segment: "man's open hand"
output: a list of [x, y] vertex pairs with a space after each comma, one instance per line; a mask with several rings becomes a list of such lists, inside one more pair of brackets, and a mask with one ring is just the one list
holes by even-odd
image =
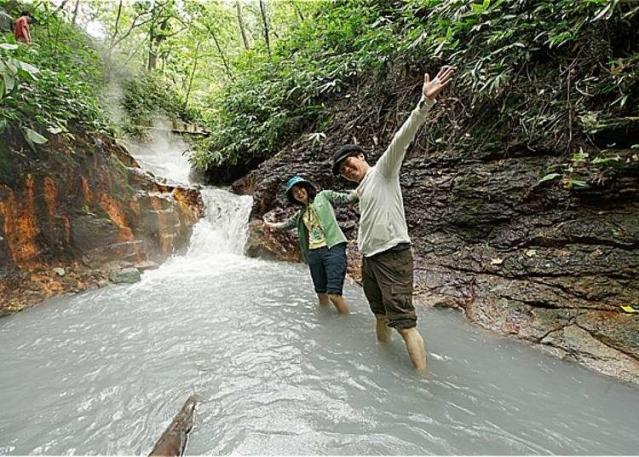
[[424, 76], [424, 83], [422, 91], [424, 96], [433, 101], [442, 91], [452, 78], [454, 71], [453, 67], [449, 66], [443, 66], [439, 71], [436, 77], [431, 81], [428, 72]]

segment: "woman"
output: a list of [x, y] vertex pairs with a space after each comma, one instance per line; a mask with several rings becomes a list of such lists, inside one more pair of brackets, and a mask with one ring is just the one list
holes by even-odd
[[276, 223], [264, 220], [265, 224], [269, 227], [280, 230], [297, 228], [300, 248], [303, 259], [308, 265], [320, 305], [327, 305], [332, 302], [339, 313], [348, 314], [349, 309], [342, 294], [347, 262], [346, 257], [346, 245], [347, 241], [336, 220], [331, 203], [347, 203], [356, 202], [358, 198], [355, 192], [342, 193], [329, 190], [325, 190], [318, 193], [316, 187], [310, 182], [298, 176], [293, 176], [287, 183], [286, 195], [289, 201], [302, 207], [297, 213], [284, 222]]

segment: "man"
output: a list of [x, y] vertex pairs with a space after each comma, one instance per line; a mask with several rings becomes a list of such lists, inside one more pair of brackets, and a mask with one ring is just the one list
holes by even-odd
[[406, 150], [427, 118], [427, 112], [434, 104], [438, 96], [451, 79], [453, 68], [445, 66], [441, 68], [436, 78], [430, 81], [429, 75], [425, 74], [421, 100], [408, 119], [396, 134], [389, 146], [374, 166], [368, 165], [362, 148], [356, 145], [346, 145], [339, 149], [333, 156], [333, 173], [358, 184], [356, 191], [359, 196], [360, 220], [358, 235], [358, 246], [364, 257], [362, 266], [363, 288], [372, 311], [375, 315], [377, 339], [381, 342], [388, 342], [390, 338], [389, 327], [395, 328], [404, 339], [411, 361], [417, 370], [424, 372], [427, 366], [424, 342], [416, 327], [417, 318], [412, 302], [413, 280], [413, 260], [400, 187], [399, 172]]
[[27, 44], [31, 43], [30, 31], [29, 30], [29, 25], [32, 21], [31, 16], [29, 12], [23, 11], [18, 19], [16, 20], [14, 33], [16, 41], [21, 41]]

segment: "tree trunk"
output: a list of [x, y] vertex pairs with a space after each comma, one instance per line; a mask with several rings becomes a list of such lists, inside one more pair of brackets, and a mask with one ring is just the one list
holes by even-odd
[[169, 24], [170, 17], [165, 17], [160, 25], [158, 33], [156, 33], [155, 21], [152, 22], [149, 39], [149, 52], [147, 69], [150, 71], [154, 70], [157, 66], [158, 52], [159, 47], [164, 40], [166, 39], [165, 34]]
[[301, 21], [304, 21], [305, 19], [299, 7], [295, 1], [293, 0], [291, 0], [291, 2], [299, 17]]
[[215, 31], [209, 28], [208, 29], [208, 30], [211, 35], [213, 39], [219, 54], [222, 60], [227, 74], [232, 81], [233, 77], [230, 68], [225, 55], [222, 48], [221, 47], [217, 38]]
[[184, 109], [185, 111], [187, 108], [189, 99], [193, 81], [197, 66], [198, 60], [198, 56], [201, 43], [199, 42], [198, 41], [196, 48], [194, 59], [193, 67], [191, 72], [185, 98]]
[[154, 2], [152, 10], [151, 15], [152, 16], [149, 32], [148, 54], [147, 65], [147, 70], [151, 70], [155, 68], [156, 62], [157, 57], [154, 48], [154, 44], [156, 37], [155, 29], [156, 27], [156, 6]]
[[53, 15], [56, 15], [58, 12], [63, 11], [68, 1], [69, 0], [63, 0], [59, 6], [54, 12]]
[[269, 29], [267, 16], [266, 11], [266, 7], [263, 0], [260, 0], [259, 5], [260, 3], [260, 9], [263, 23], [264, 35], [267, 48], [268, 53], [270, 59], [271, 57], [270, 41], [269, 34]]
[[72, 24], [75, 25], [77, 21], [77, 17], [79, 9], [80, 0], [76, 0], [72, 18]]
[[196, 396], [192, 395], [187, 400], [182, 407], [180, 411], [174, 418], [155, 445], [148, 456], [179, 456], [183, 455], [187, 443], [188, 435], [192, 428], [194, 419], [194, 413], [197, 402]]
[[245, 29], [241, 11], [239, 0], [237, 0], [236, 3], [237, 16], [238, 22], [242, 37], [245, 48], [247, 51], [249, 48], [249, 44]]
[[121, 17], [122, 5], [123, 7], [122, 2], [124, 0], [120, 0], [119, 2], [114, 29], [114, 32], [111, 41], [111, 47], [112, 47], [116, 37], [118, 33], [120, 19]]

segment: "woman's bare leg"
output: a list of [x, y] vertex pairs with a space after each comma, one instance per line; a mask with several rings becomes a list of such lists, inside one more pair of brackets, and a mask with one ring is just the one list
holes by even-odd
[[333, 294], [329, 294], [328, 297], [335, 307], [340, 314], [349, 314], [349, 308], [343, 296], [344, 295]]

